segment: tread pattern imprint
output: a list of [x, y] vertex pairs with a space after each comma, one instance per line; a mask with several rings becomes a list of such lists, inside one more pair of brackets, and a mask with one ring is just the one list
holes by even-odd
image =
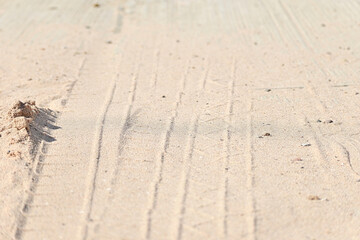
[[[177, 36], [160, 36], [142, 29], [129, 29], [130, 34], [142, 34], [146, 42], [133, 42], [127, 39], [105, 50], [98, 56], [87, 59], [81, 69], [79, 80], [69, 101], [68, 107], [71, 111], [63, 113], [59, 121], [63, 129], [55, 134], [57, 142], [45, 145], [39, 154], [40, 164], [32, 199], [26, 205], [27, 210], [23, 224], [18, 231], [18, 238], [31, 239], [35, 236], [52, 239], [58, 226], [62, 226], [63, 231], [57, 235], [59, 239], [68, 239], [75, 235], [80, 239], [126, 239], [130, 235], [135, 239], [197, 239], [201, 237], [213, 239], [252, 234], [253, 228], [253, 213], [251, 201], [251, 173], [246, 175], [251, 160], [247, 143], [250, 137], [245, 127], [234, 127], [249, 125], [249, 102], [237, 101], [236, 94], [247, 95], [247, 89], [238, 86], [237, 67], [239, 63], [231, 52], [221, 54], [222, 61], [208, 57], [199, 48], [197, 54], [185, 55], [182, 50], [197, 47], [201, 42], [177, 43]], [[73, 112], [75, 108], [96, 110], [89, 113], [77, 113], [85, 119], [74, 119]], [[113, 51], [121, 51], [110, 66], [102, 64]], [[88, 151], [76, 149], [76, 142], [81, 140], [88, 143]], [[80, 96], [85, 93], [92, 93], [93, 98], [86, 102]], [[55, 198], [63, 199], [62, 207], [51, 204]], [[175, 44], [160, 48], [162, 41], [171, 41]], [[86, 83], [88, 78], [99, 78], [99, 82]], [[174, 88], [168, 89], [166, 84], [171, 84]], [[70, 138], [70, 143], [61, 141]], [[126, 52], [122, 49], [135, 49]], [[75, 132], [78, 137], [71, 137]]]
[[[347, 127], [350, 123], [327, 125], [319, 125], [315, 116], [340, 122], [344, 108], [359, 117], [358, 104], [337, 91], [347, 83], [354, 91], [358, 89], [354, 75], [348, 68], [329, 68], [325, 59], [317, 56], [325, 50], [321, 41], [311, 35], [323, 21], [331, 19], [332, 8], [342, 9], [344, 25], [352, 23], [356, 16], [352, 9], [360, 7], [352, 1], [342, 5], [335, 1], [317, 2], [312, 9], [304, 13], [300, 5], [292, 4], [288, 1], [160, 1], [140, 4], [133, 1], [112, 1], [96, 10], [87, 12], [81, 22], [91, 20], [93, 25], [91, 33], [79, 48], [90, 53], [76, 66], [78, 73], [67, 100], [65, 110], [55, 123], [61, 128], [51, 132], [56, 141], [42, 144], [35, 157], [36, 165], [32, 173], [32, 179], [16, 225], [15, 239], [186, 239], [292, 239], [295, 235], [302, 239], [349, 239], [360, 234], [359, 204], [356, 181], [359, 177], [360, 140]], [[323, 201], [308, 201], [308, 195], [319, 195]], [[340, 218], [331, 219], [328, 209], [333, 209]], [[293, 56], [284, 52], [284, 45]], [[311, 18], [316, 24], [308, 23]], [[289, 194], [290, 189], [297, 194]]]

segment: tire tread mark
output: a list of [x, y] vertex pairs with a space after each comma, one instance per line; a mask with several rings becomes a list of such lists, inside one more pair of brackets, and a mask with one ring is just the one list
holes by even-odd
[[[187, 139], [187, 144], [185, 148], [184, 155], [184, 160], [183, 164], [184, 168], [182, 172], [180, 186], [180, 196], [179, 194], [181, 200], [180, 204], [179, 215], [177, 225], [177, 229], [175, 229], [174, 239], [183, 239], [183, 230], [185, 229], [189, 230], [193, 232], [204, 234], [209, 237], [207, 234], [183, 223], [185, 220], [185, 215], [187, 211], [193, 209], [186, 206], [187, 202], [191, 199], [191, 195], [189, 195], [189, 187], [191, 183], [200, 184], [190, 179], [191, 171], [193, 169], [197, 169], [192, 163], [192, 157], [194, 153], [200, 151], [195, 148], [196, 136], [197, 138], [199, 125], [203, 121], [200, 121], [200, 115], [195, 115], [190, 122], [190, 128]], [[204, 92], [203, 81], [206, 81], [208, 75], [210, 63], [211, 62], [207, 61], [202, 76], [198, 84], [198, 88], [197, 93], [201, 96]], [[214, 216], [199, 212], [200, 215], [203, 215], [211, 219]], [[188, 69], [190, 69], [190, 61], [187, 62]], [[182, 82], [184, 83], [183, 87], [186, 88], [186, 82]]]
[[[279, 4], [283, 12], [289, 20], [296, 32], [304, 47], [309, 50], [309, 51], [314, 52], [313, 48], [310, 43], [306, 34], [300, 24], [299, 25], [295, 19], [294, 15], [288, 7], [283, 3], [279, 0]], [[304, 82], [306, 89], [311, 95], [315, 96], [319, 96], [315, 88], [311, 82]], [[327, 110], [327, 105], [321, 100], [317, 98], [315, 98], [317, 102], [320, 106], [319, 110], [323, 112], [324, 114]], [[319, 69], [323, 74], [326, 78], [328, 78], [328, 74], [326, 72], [315, 59], [313, 59], [313, 63], [318, 66]], [[274, 20], [277, 24], [276, 23], [277, 27], [279, 21], [274, 18]], [[271, 12], [270, 9], [269, 12]]]
[[62, 106], [65, 106], [70, 98], [76, 85], [79, 80], [79, 79], [83, 72], [87, 59], [87, 57], [86, 57], [81, 60], [80, 66], [78, 70], [77, 79], [76, 79], [72, 82], [67, 90], [66, 98], [61, 101]]
[[[14, 235], [14, 239], [22, 239], [22, 235], [24, 227], [26, 224], [27, 219], [29, 210], [30, 210], [30, 206], [36, 194], [35, 193], [39, 176], [41, 174], [42, 162], [42, 157], [41, 151], [38, 151], [35, 156], [34, 159], [34, 167], [31, 173], [30, 182], [28, 189], [25, 191], [27, 194], [25, 200], [21, 206], [21, 209], [19, 213], [19, 217], [16, 223], [15, 233]], [[45, 144], [44, 141], [40, 141], [39, 149], [45, 148]]]
[[104, 103], [103, 108], [99, 116], [96, 124], [94, 141], [93, 142], [92, 151], [90, 159], [90, 163], [88, 177], [87, 182], [86, 180], [87, 186], [84, 196], [83, 211], [84, 213], [82, 221], [80, 224], [79, 233], [79, 239], [87, 239], [88, 224], [92, 210], [93, 204], [93, 200], [95, 192], [98, 169], [101, 156], [101, 152], [103, 136], [105, 121], [106, 121], [107, 113], [109, 109], [113, 99], [116, 87], [116, 78], [110, 86]]
[[[306, 35], [303, 31], [301, 26], [295, 20], [293, 15], [289, 9], [279, 0], [279, 3], [283, 11], [295, 29], [299, 37], [304, 45], [309, 51], [313, 52], [313, 49], [308, 41]], [[319, 134], [308, 120], [306, 114], [302, 113], [305, 122], [308, 126], [311, 131], [312, 137], [315, 144], [316, 152], [325, 164], [324, 168], [329, 165], [328, 160], [324, 152], [323, 145], [319, 138]], [[320, 105], [320, 110], [324, 113], [328, 114], [328, 109], [326, 104], [322, 100], [318, 98], [319, 95], [311, 82], [304, 82], [304, 83], [308, 92], [313, 96], [315, 101]], [[326, 72], [314, 58], [313, 63], [318, 66], [318, 67], [325, 77], [328, 77]]]
[[117, 11], [116, 16], [116, 20], [114, 30], [113, 28], [113, 33], [117, 34], [120, 33], [122, 24], [122, 18], [121, 5], [119, 5]]
[[329, 162], [327, 157], [323, 148], [324, 148], [323, 144], [319, 137], [320, 134], [319, 133], [310, 122], [305, 114], [306, 113], [302, 113], [303, 117], [304, 115], [304, 120], [305, 124], [309, 129], [311, 133], [312, 136], [311, 136], [314, 143], [315, 147], [316, 150], [314, 151], [319, 157], [322, 161], [321, 167], [325, 172], [328, 167], [329, 169]]
[[[360, 174], [355, 168], [352, 163], [351, 159], [351, 155], [349, 150], [348, 149], [345, 145], [335, 140], [334, 141], [341, 149], [346, 158], [346, 160], [351, 170], [355, 175], [360, 176]], [[358, 145], [357, 141], [355, 140], [350, 139], [345, 142], [347, 143], [354, 147], [357, 151], [359, 154], [359, 149], [355, 146]]]
[[210, 62], [209, 60], [205, 60], [207, 61], [206, 63], [205, 70], [203, 74], [202, 79], [200, 83], [201, 85], [201, 90], [204, 90], [206, 87], [208, 77], [210, 66]]
[[246, 183], [248, 191], [249, 191], [248, 196], [247, 207], [248, 209], [247, 218], [248, 238], [251, 240], [257, 240], [257, 228], [256, 205], [256, 200], [254, 194], [254, 182], [255, 178], [254, 171], [254, 157], [253, 153], [254, 149], [253, 138], [254, 133], [253, 130], [253, 100], [251, 97], [249, 105], [249, 110], [247, 118], [247, 130], [248, 128], [247, 137], [247, 151], [248, 155], [246, 159], [246, 166], [247, 174]]
[[231, 148], [230, 150], [231, 132], [231, 126], [233, 110], [234, 100], [234, 94], [236, 67], [237, 62], [234, 57], [231, 69], [231, 74], [230, 79], [228, 86], [228, 93], [227, 106], [225, 112], [225, 116], [227, 116], [227, 126], [224, 132], [224, 144], [223, 148], [224, 154], [224, 177], [223, 188], [221, 192], [222, 196], [222, 209], [221, 214], [223, 217], [221, 221], [222, 229], [222, 235], [226, 240], [228, 233], [228, 217], [227, 217], [229, 209], [228, 208], [229, 182], [228, 169], [230, 164]]
[[160, 50], [158, 49], [156, 49], [154, 54], [155, 62], [153, 72], [151, 79], [151, 87], [155, 89], [157, 87], [158, 73], [160, 57]]
[[[117, 163], [120, 161], [121, 155], [123, 151], [126, 144], [126, 134], [129, 127], [129, 123], [131, 119], [131, 115], [134, 104], [136, 97], [137, 87], [140, 68], [140, 62], [135, 69], [135, 73], [132, 79], [132, 83], [130, 87], [130, 93], [128, 97], [128, 102], [127, 106], [124, 111], [124, 119], [121, 124], [121, 130], [119, 136], [117, 153]], [[117, 176], [120, 170], [120, 168], [119, 164], [116, 164], [116, 166], [112, 175], [110, 183], [112, 187], [110, 188], [115, 189], [113, 186], [115, 185], [117, 180]], [[104, 210], [100, 217], [100, 220], [105, 218], [109, 208], [107, 204]], [[107, 199], [107, 203], [111, 201], [113, 194], [112, 195], [108, 195]], [[96, 223], [96, 228], [99, 229], [102, 221], [98, 221], [97, 225]]]
[[162, 149], [157, 163], [156, 178], [155, 182], [152, 188], [153, 189], [152, 193], [152, 197], [150, 206], [147, 210], [146, 234], [145, 237], [147, 239], [151, 239], [152, 221], [152, 216], [157, 207], [158, 194], [159, 188], [163, 178], [163, 170], [165, 158], [169, 144], [172, 132], [173, 132], [175, 121], [178, 115], [178, 109], [182, 102], [182, 97], [184, 93], [186, 85], [187, 77], [189, 69], [189, 64], [188, 64], [183, 75], [180, 86], [181, 90], [177, 94], [177, 98], [174, 109], [172, 111], [169, 123], [167, 129], [163, 138]]
[[194, 150], [195, 141], [197, 133], [198, 126], [199, 116], [195, 116], [192, 121], [191, 126], [191, 132], [189, 132], [187, 143], [187, 148], [185, 152], [184, 161], [184, 168], [181, 183], [181, 204], [175, 238], [178, 240], [182, 239], [182, 237], [184, 226], [184, 219], [186, 211], [186, 204], [188, 195], [190, 178], [191, 166], [191, 162]]
[[[26, 191], [27, 195], [20, 209], [19, 218], [16, 223], [15, 231], [14, 235], [14, 239], [21, 239], [24, 226], [26, 225], [27, 218], [27, 214], [29, 211], [30, 206], [33, 201], [38, 183], [39, 177], [41, 176], [42, 168], [44, 165], [44, 159], [46, 158], [47, 154], [46, 154], [48, 146], [55, 143], [49, 144], [51, 143], [45, 143], [43, 139], [39, 139], [40, 142], [34, 157], [34, 167], [30, 174], [30, 182], [28, 187]], [[64, 102], [63, 106], [65, 106], [70, 98], [73, 92], [74, 88], [82, 74], [87, 58], [84, 58], [81, 62], [78, 70], [77, 77], [79, 78], [72, 83], [68, 92], [63, 100]]]

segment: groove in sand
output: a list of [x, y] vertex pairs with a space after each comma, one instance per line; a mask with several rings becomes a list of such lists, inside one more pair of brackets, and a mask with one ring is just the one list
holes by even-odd
[[86, 182], [87, 184], [87, 188], [84, 197], [83, 211], [82, 222], [79, 229], [79, 239], [87, 239], [88, 225], [92, 208], [93, 203], [93, 199], [96, 185], [97, 175], [99, 163], [101, 156], [101, 151], [103, 135], [104, 128], [104, 124], [106, 120], [107, 114], [108, 111], [113, 99], [116, 87], [116, 78], [111, 84], [108, 91], [102, 110], [98, 118], [95, 128], [95, 134], [90, 161], [88, 178]]

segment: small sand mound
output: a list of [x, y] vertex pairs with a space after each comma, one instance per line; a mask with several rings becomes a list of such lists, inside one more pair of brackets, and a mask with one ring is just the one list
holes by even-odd
[[20, 131], [24, 129], [26, 130], [27, 134], [29, 133], [30, 129], [30, 124], [34, 119], [39, 112], [39, 111], [35, 104], [35, 101], [29, 101], [25, 102], [17, 101], [9, 111], [8, 114], [9, 120], [12, 122], [11, 127], [15, 128]]
[[35, 104], [35, 101], [29, 101], [25, 102], [17, 101], [9, 111], [8, 114], [10, 118], [24, 117], [27, 118], [34, 118], [35, 116], [39, 111]]
[[36, 106], [34, 101], [28, 101], [24, 102], [18, 101], [9, 109], [7, 116], [3, 120], [2, 127], [0, 128], [0, 132], [4, 132], [3, 136], [8, 139], [9, 144], [13, 144], [23, 142], [29, 140], [30, 130], [30, 125], [33, 121], [39, 112], [39, 110]]

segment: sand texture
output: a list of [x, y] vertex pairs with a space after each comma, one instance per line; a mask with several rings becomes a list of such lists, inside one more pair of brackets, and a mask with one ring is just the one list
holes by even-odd
[[106, 0], [102, 1], [74, 0], [57, 1], [53, 0], [0, 0], [0, 240], [69, 240], [142, 240], [196, 240], [201, 239], [228, 240], [355, 240], [360, 239], [360, 26], [360, 0], [169, 0]]

